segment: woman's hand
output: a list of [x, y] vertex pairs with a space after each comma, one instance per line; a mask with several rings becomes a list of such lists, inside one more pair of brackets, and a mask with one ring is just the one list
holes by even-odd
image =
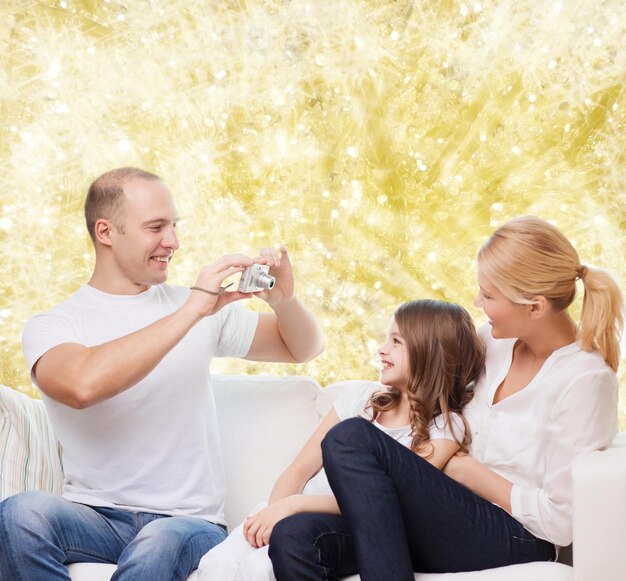
[[273, 528], [277, 522], [297, 512], [297, 501], [301, 495], [292, 495], [270, 505], [253, 515], [247, 518], [244, 524], [243, 531], [244, 536], [253, 547], [259, 548], [268, 545]]

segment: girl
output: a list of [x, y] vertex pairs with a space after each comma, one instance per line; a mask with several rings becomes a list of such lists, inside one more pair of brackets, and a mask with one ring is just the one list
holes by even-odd
[[417, 455], [436, 468], [442, 468], [456, 451], [467, 451], [470, 437], [461, 414], [463, 407], [472, 395], [468, 388], [478, 378], [484, 363], [484, 347], [467, 312], [458, 305], [432, 300], [419, 300], [405, 303], [397, 309], [391, 322], [386, 342], [378, 350], [382, 363], [381, 382], [387, 389], [369, 382], [345, 389], [335, 402], [334, 406], [292, 463], [277, 480], [270, 497], [269, 505], [250, 517], [222, 543], [205, 555], [199, 566], [199, 579], [203, 581], [238, 579], [249, 581], [274, 579], [267, 549], [275, 524], [290, 515], [306, 513], [321, 513], [330, 519], [340, 519], [337, 503], [322, 471], [322, 454], [320, 443], [329, 430], [343, 419], [361, 416], [391, 442], [396, 441], [411, 455]]
[[[278, 581], [328, 579], [358, 572], [362, 580], [413, 581], [415, 572], [471, 571], [556, 558], [556, 547], [571, 544], [572, 464], [579, 455], [607, 446], [616, 433], [619, 347], [623, 302], [617, 285], [607, 272], [581, 264], [575, 249], [555, 227], [537, 218], [525, 217], [507, 222], [488, 239], [478, 253], [479, 293], [475, 303], [487, 314], [489, 324], [480, 330], [487, 347], [485, 369], [476, 385], [474, 397], [463, 412], [472, 432], [471, 454], [455, 454], [445, 466], [445, 474], [432, 468], [423, 458], [381, 438], [368, 424], [355, 420], [345, 421], [331, 430], [322, 443], [324, 468], [343, 516], [333, 522], [303, 514], [290, 516], [275, 527], [269, 552]], [[577, 281], [585, 287], [581, 321], [577, 326], [566, 310], [575, 298]]]

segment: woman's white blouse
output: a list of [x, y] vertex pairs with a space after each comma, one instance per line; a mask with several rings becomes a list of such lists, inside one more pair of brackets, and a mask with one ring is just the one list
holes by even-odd
[[492, 403], [496, 390], [506, 376], [510, 367], [515, 339], [493, 339], [488, 324], [479, 330], [487, 346], [486, 367], [475, 388], [475, 397], [463, 410], [472, 434], [471, 455], [500, 475], [513, 483], [511, 494], [512, 515], [534, 534], [559, 546], [566, 546], [572, 542], [572, 464], [579, 455], [608, 446], [617, 432], [618, 381], [616, 375], [598, 354], [583, 351], [574, 343], [553, 352], [538, 373], [525, 388], [497, 403]]

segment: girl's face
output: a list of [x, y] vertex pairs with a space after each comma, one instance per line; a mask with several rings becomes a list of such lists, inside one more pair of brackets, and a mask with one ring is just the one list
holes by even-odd
[[478, 277], [479, 291], [474, 301], [474, 305], [482, 309], [488, 318], [488, 321], [491, 327], [491, 333], [494, 338], [518, 338], [524, 336], [524, 330], [528, 321], [527, 313], [528, 309], [527, 305], [518, 304], [513, 302], [505, 296], [485, 278], [479, 270]]
[[391, 322], [388, 333], [386, 342], [379, 347], [378, 352], [381, 358], [381, 376], [380, 380], [382, 384], [402, 390], [404, 390], [408, 382], [409, 374], [409, 358], [408, 351], [405, 340], [400, 333], [394, 317]]

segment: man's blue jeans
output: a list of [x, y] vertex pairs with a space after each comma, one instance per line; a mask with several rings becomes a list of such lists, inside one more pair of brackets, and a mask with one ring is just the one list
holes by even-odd
[[70, 581], [67, 565], [79, 562], [112, 563], [119, 565], [111, 581], [184, 581], [197, 566], [202, 556], [226, 537], [226, 528], [194, 517], [172, 517], [149, 513], [136, 513], [114, 509], [95, 507], [74, 503], [52, 494], [40, 492], [26, 492], [8, 498], [0, 504], [0, 581]]
[[555, 560], [555, 546], [531, 534], [504, 510], [481, 498], [363, 419], [355, 418], [341, 422], [328, 433], [322, 444], [324, 467], [343, 516], [313, 513], [302, 513], [286, 518], [274, 527], [270, 540], [269, 552], [278, 581], [300, 581], [327, 580], [358, 573], [363, 581], [414, 581], [414, 571], [441, 573], [479, 570], [526, 562]]

